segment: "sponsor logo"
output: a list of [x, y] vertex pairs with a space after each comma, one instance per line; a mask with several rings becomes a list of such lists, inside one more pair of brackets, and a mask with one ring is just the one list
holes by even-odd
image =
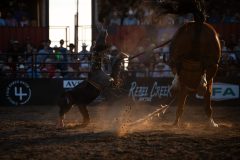
[[64, 80], [63, 83], [63, 88], [68, 89], [73, 88], [79, 84], [83, 82], [83, 80]]
[[14, 81], [10, 83], [9, 84], [7, 87], [6, 92], [6, 96], [10, 103], [14, 105], [19, 105], [26, 104], [29, 100], [31, 97], [31, 91], [30, 87], [27, 82], [16, 80], [18, 81]]
[[[234, 99], [238, 99], [239, 97], [239, 87], [238, 85], [223, 83], [214, 83], [213, 86], [212, 90], [212, 94], [211, 99], [215, 101], [227, 100]], [[201, 99], [204, 97], [196, 96], [197, 98]]]
[[212, 95], [212, 100], [217, 100], [215, 101], [221, 100], [238, 99], [239, 97], [239, 87], [238, 85], [223, 83], [215, 83], [213, 84]]
[[158, 82], [154, 82], [154, 83], [151, 87], [147, 86], [138, 86], [137, 82], [132, 82], [129, 90], [129, 94], [128, 94], [134, 101], [138, 100], [139, 101], [152, 101], [152, 98], [156, 97], [160, 98], [165, 97], [169, 97], [170, 95], [170, 91], [169, 93], [170, 86], [161, 86], [156, 83]]

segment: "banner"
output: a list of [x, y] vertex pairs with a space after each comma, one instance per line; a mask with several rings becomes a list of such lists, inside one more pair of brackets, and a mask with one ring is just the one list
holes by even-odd
[[[70, 90], [76, 86], [84, 80], [78, 79], [12, 79], [2, 80], [1, 78], [0, 89], [1, 89], [0, 96], [0, 106], [8, 106], [31, 105], [56, 105], [59, 98], [66, 90]], [[124, 90], [127, 90], [126, 95], [130, 97], [134, 101], [156, 103], [163, 103], [167, 99], [171, 99], [171, 95], [169, 91], [172, 79], [173, 78], [138, 78], [130, 77], [125, 80]], [[213, 83], [212, 101], [218, 101], [235, 100], [237, 103], [240, 99], [239, 94], [239, 84], [221, 83]], [[197, 96], [195, 100], [203, 98]]]

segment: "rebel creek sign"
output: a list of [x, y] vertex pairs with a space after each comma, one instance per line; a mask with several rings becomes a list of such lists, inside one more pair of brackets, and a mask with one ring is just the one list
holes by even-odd
[[131, 83], [128, 95], [135, 101], [145, 101], [149, 102], [153, 100], [151, 99], [155, 97], [160, 98], [165, 97], [169, 97], [171, 96], [169, 91], [170, 87], [169, 85], [163, 85], [157, 84], [159, 83], [155, 81], [152, 85], [153, 86], [145, 85], [140, 85], [135, 81], [131, 82]]

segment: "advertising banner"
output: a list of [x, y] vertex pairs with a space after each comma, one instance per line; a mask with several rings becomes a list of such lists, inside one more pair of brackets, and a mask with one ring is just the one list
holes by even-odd
[[[59, 98], [66, 90], [70, 90], [76, 86], [84, 80], [77, 79], [18, 79], [10, 79], [6, 80], [1, 80], [0, 105], [3, 106], [8, 106], [31, 105], [56, 105]], [[161, 103], [165, 100], [171, 98], [171, 95], [169, 91], [172, 79], [173, 78], [137, 78], [139, 79], [129, 77], [125, 82], [125, 85], [123, 86], [124, 90], [127, 90], [126, 95], [130, 97], [134, 101], [156, 103], [154, 102]], [[239, 84], [221, 83], [213, 83], [212, 101], [239, 100]], [[202, 99], [202, 97], [196, 96], [195, 100]]]

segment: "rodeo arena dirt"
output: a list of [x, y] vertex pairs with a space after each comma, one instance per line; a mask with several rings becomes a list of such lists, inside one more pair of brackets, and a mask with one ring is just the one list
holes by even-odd
[[[225, 43], [219, 39], [219, 32], [226, 33], [216, 23], [212, 26], [205, 11], [204, 0], [125, 0], [120, 2], [110, 0], [94, 1], [93, 8], [102, 7], [97, 9], [100, 13], [94, 11], [94, 20], [98, 19], [96, 26], [95, 44], [91, 46], [90, 53], [85, 50], [88, 45], [82, 43], [84, 54], [78, 54], [73, 51], [76, 46], [72, 43], [64, 48], [64, 40], [60, 40], [60, 47], [51, 48], [49, 39], [43, 42], [40, 49], [23, 55], [18, 49], [19, 41], [12, 41], [12, 50], [0, 54], [0, 160], [229, 160], [240, 160], [240, 100], [239, 81], [240, 43], [235, 54], [223, 50]], [[14, 1], [1, 0], [2, 6], [9, 6], [12, 12], [12, 5], [27, 7], [28, 1], [21, 0], [21, 5]], [[118, 15], [124, 17], [119, 22], [118, 27], [110, 28], [110, 19]], [[48, 1], [38, 2], [31, 4], [43, 12], [48, 6]], [[220, 2], [210, 1], [207, 7], [211, 9]], [[0, 30], [5, 29], [14, 34], [13, 27], [1, 26]], [[138, 9], [142, 11], [135, 19], [134, 24], [131, 20], [137, 13]], [[37, 18], [48, 20], [45, 12]], [[2, 21], [6, 16], [5, 7], [0, 17]], [[224, 63], [227, 58], [235, 63]], [[0, 41], [3, 42], [2, 38], [12, 37], [8, 36], [0, 36]], [[176, 21], [177, 14], [183, 17]], [[43, 55], [41, 61], [36, 58]], [[112, 39], [111, 46], [107, 41]], [[146, 16], [144, 22], [141, 16]], [[127, 25], [134, 25], [133, 29]], [[160, 74], [154, 76], [155, 71]], [[170, 74], [162, 76], [165, 72]], [[166, 13], [168, 18], [164, 18]], [[123, 44], [119, 43], [126, 40]], [[166, 29], [167, 25], [170, 29]]]
[[56, 129], [56, 123], [58, 107], [54, 106], [36, 106], [14, 107], [0, 107], [0, 159], [58, 159], [60, 160], [69, 159], [150, 159], [240, 159], [240, 113], [239, 106], [214, 106], [214, 115], [215, 121], [219, 124], [219, 128], [209, 128], [206, 124], [206, 117], [202, 106], [192, 105], [187, 105], [183, 118], [183, 122], [180, 127], [172, 127], [171, 125], [174, 119], [176, 107], [174, 105], [169, 107], [164, 114], [132, 126], [127, 126], [127, 124], [142, 118], [158, 107], [137, 104], [131, 107], [116, 104], [112, 106], [101, 105], [88, 107], [92, 118], [90, 125], [85, 128], [77, 127], [81, 120], [81, 116], [77, 109], [73, 108], [66, 116], [66, 127], [63, 129]]

